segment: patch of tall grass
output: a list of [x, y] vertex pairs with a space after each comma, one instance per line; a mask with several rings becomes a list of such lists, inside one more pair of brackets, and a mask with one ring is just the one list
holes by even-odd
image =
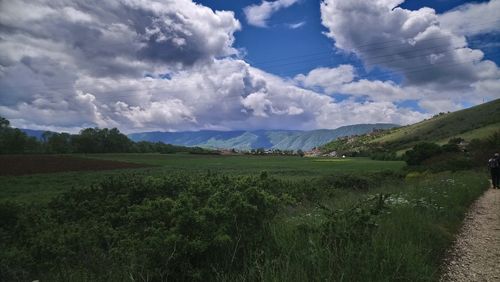
[[[440, 264], [446, 249], [450, 246], [467, 210], [471, 203], [481, 195], [488, 186], [487, 178], [483, 174], [472, 172], [465, 172], [458, 174], [448, 173], [434, 174], [424, 174], [425, 178], [414, 176], [397, 185], [386, 185], [365, 193], [349, 196], [350, 208], [313, 208], [296, 215], [282, 216], [268, 226], [271, 235], [268, 244], [275, 247], [271, 250], [262, 247], [252, 263], [248, 265], [242, 274], [222, 276], [227, 281], [412, 281], [437, 281], [439, 277]], [[331, 207], [345, 206], [342, 198], [329, 200]]]

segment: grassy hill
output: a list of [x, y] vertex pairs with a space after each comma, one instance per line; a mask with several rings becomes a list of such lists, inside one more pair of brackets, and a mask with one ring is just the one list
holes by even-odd
[[378, 150], [403, 151], [410, 148], [420, 142], [432, 142], [443, 144], [447, 142], [450, 138], [460, 137], [468, 141], [474, 139], [480, 139], [490, 135], [494, 132], [500, 130], [500, 98], [493, 101], [466, 109], [450, 113], [442, 113], [431, 118], [418, 123], [385, 131], [378, 134], [364, 135], [348, 139], [340, 139], [326, 144], [321, 148], [325, 151], [355, 151]]

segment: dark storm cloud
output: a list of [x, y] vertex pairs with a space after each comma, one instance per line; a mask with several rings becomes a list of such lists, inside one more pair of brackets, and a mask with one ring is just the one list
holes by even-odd
[[228, 55], [236, 51], [231, 47], [233, 40], [233, 32], [239, 29], [239, 23], [230, 12], [214, 12], [208, 8], [197, 5], [189, 1], [168, 1], [147, 3], [143, 1], [112, 1], [22, 1], [2, 2], [3, 13], [0, 18], [2, 40], [15, 40], [22, 44], [30, 45], [34, 39], [49, 41], [57, 44], [83, 69], [95, 76], [112, 75], [136, 76], [150, 70], [152, 64], [189, 66], [201, 61], [208, 61], [217, 56]]

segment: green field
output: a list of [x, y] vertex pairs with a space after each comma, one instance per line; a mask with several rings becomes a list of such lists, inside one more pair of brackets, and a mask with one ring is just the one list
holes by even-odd
[[46, 202], [56, 195], [72, 188], [83, 187], [117, 174], [123, 174], [160, 175], [179, 172], [193, 174], [203, 174], [209, 172], [233, 175], [254, 175], [266, 170], [269, 175], [290, 180], [299, 180], [324, 176], [338, 172], [362, 171], [397, 170], [404, 166], [404, 162], [397, 161], [391, 162], [374, 161], [366, 158], [340, 159], [326, 159], [291, 157], [251, 156], [229, 156], [207, 155], [175, 154], [97, 154], [93, 155], [77, 155], [81, 157], [103, 159], [145, 164], [155, 166], [147, 168], [92, 172], [70, 172], [46, 174], [40, 174], [21, 176], [0, 176], [0, 201], [10, 200], [27, 202], [31, 201], [40, 202]]
[[468, 207], [489, 185], [484, 173], [472, 171], [453, 173], [406, 172], [403, 161], [376, 161], [364, 158], [339, 159], [262, 156], [243, 156], [132, 154], [96, 154], [77, 157], [131, 162], [151, 165], [147, 168], [93, 172], [72, 172], [0, 177], [0, 237], [0, 281], [298, 281], [439, 281], [441, 260], [452, 242]]

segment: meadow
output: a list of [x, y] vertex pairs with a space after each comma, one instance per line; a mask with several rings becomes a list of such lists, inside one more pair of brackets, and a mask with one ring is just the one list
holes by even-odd
[[10, 200], [28, 202], [32, 201], [41, 202], [47, 202], [56, 195], [71, 188], [83, 187], [115, 175], [135, 173], [142, 175], [161, 175], [168, 173], [184, 172], [188, 174], [203, 174], [209, 172], [214, 172], [232, 175], [255, 175], [263, 171], [274, 177], [291, 180], [300, 180], [328, 175], [337, 172], [362, 171], [399, 170], [404, 166], [404, 162], [400, 161], [386, 162], [371, 160], [367, 158], [340, 159], [305, 158], [289, 156], [278, 157], [274, 156], [237, 156], [199, 155], [179, 153], [175, 154], [74, 154], [70, 156], [93, 159], [117, 161], [152, 166], [144, 168], [107, 171], [93, 171], [65, 172], [46, 174], [36, 174], [20, 176], [0, 176], [0, 201]]
[[93, 172], [72, 172], [1, 177], [0, 226], [0, 280], [11, 281], [41, 280], [47, 281], [439, 281], [441, 262], [457, 231], [468, 207], [489, 186], [484, 172], [467, 171], [432, 174], [424, 172], [408, 172], [401, 161], [375, 161], [364, 158], [339, 159], [262, 156], [225, 156], [178, 154], [92, 154], [78, 157], [128, 162], [150, 165], [146, 168]]

